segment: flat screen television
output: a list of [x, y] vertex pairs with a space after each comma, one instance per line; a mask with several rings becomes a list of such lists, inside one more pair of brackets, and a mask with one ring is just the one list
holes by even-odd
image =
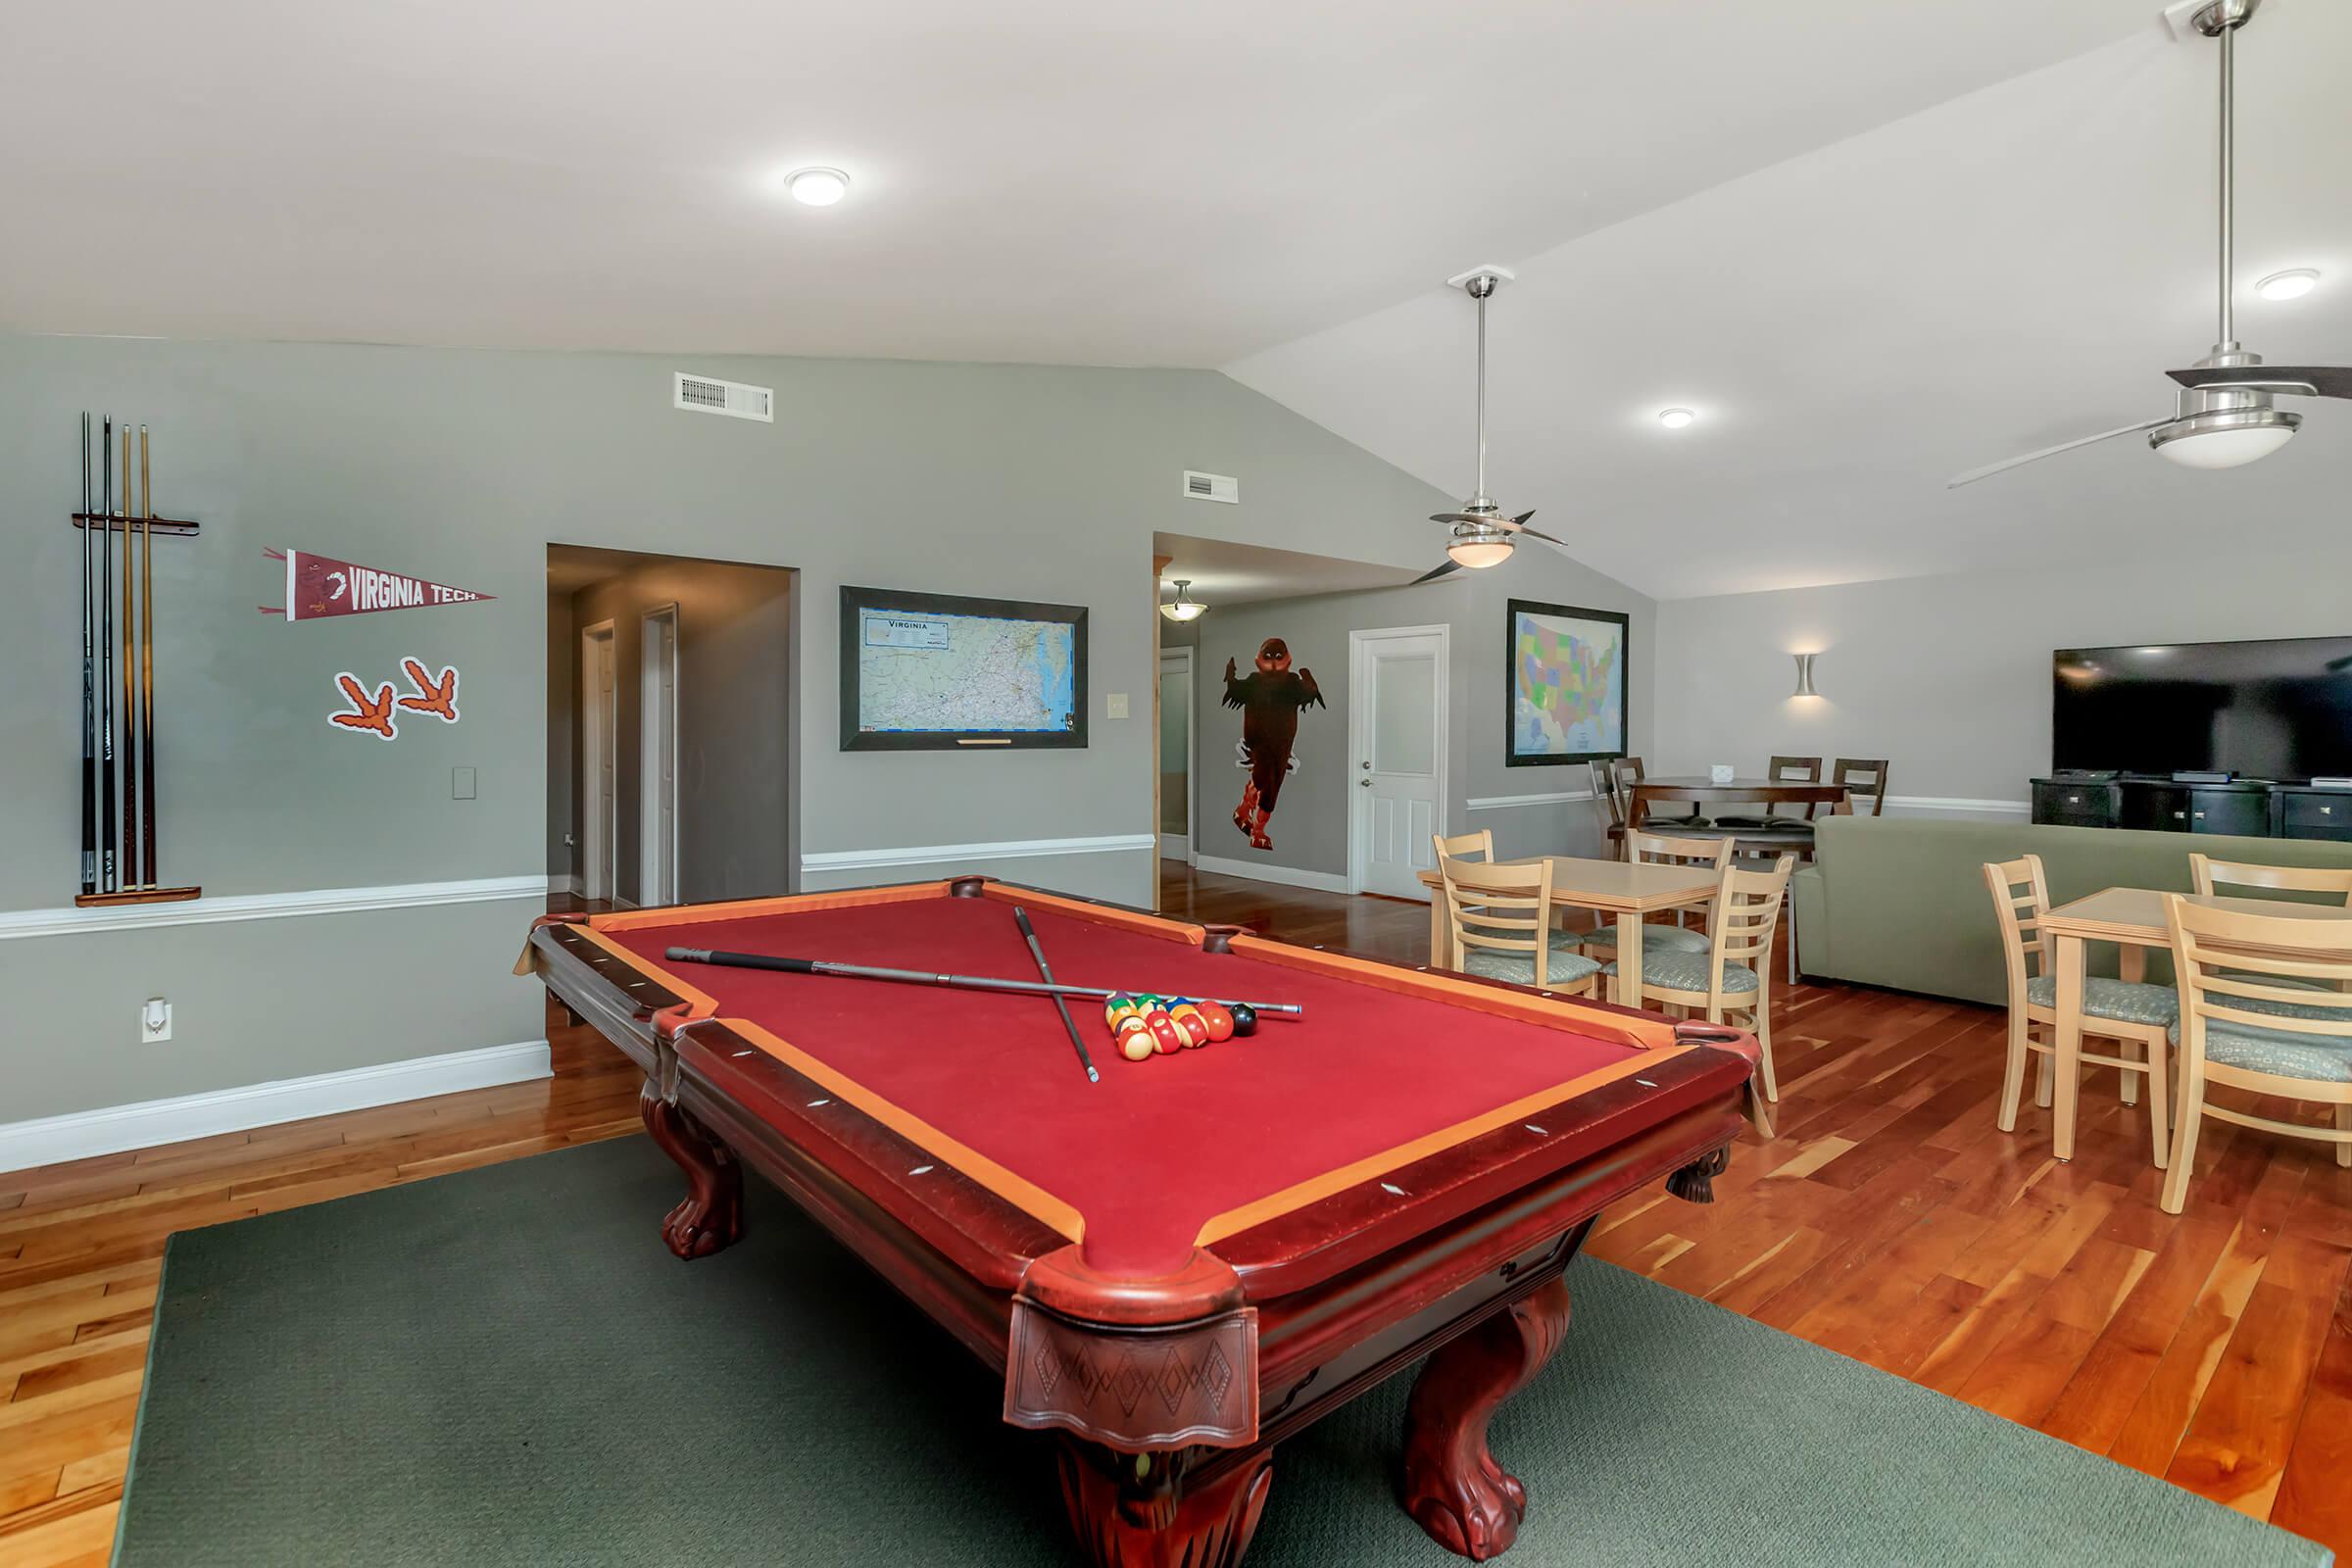
[[2222, 771], [2283, 783], [2352, 775], [2352, 636], [2058, 650], [2054, 653], [2053, 765], [2061, 769], [2107, 770], [2163, 776], [2179, 771]]

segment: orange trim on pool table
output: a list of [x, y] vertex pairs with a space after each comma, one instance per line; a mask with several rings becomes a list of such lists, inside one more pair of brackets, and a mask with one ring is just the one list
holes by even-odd
[[1006, 884], [990, 881], [984, 884], [983, 896], [992, 901], [1033, 908], [1049, 909], [1074, 917], [1161, 939], [1183, 942], [1195, 948], [1202, 947], [1207, 935], [1207, 927], [1156, 914], [1109, 906]]
[[660, 982], [690, 1004], [692, 1015], [697, 1020], [711, 1016], [717, 1010], [717, 1003], [712, 997], [679, 977], [670, 969], [649, 957], [628, 949], [605, 934], [592, 922], [571, 927], [587, 939], [637, 971]]
[[1658, 1062], [1696, 1048], [1673, 1047], [1636, 1055], [1537, 1092], [1477, 1116], [1314, 1177], [1208, 1219], [1196, 1237], [1196, 1245], [1201, 1248], [1320, 1200], [1537, 1112], [1550, 1105], [1642, 1070], [1654, 1069]]
[[1555, 1028], [1567, 1027], [1619, 1044], [1651, 1051], [1674, 1047], [1676, 1042], [1673, 1024], [1668, 1020], [1636, 1017], [1586, 1005], [1570, 998], [1546, 999], [1445, 973], [1408, 969], [1371, 959], [1304, 948], [1270, 939], [1245, 935], [1234, 937], [1231, 950], [1289, 967], [1334, 974], [1394, 993], [1458, 1004], [1481, 1012]]
[[759, 1025], [742, 1019], [723, 1019], [719, 1022], [932, 1155], [1075, 1243], [1083, 1242], [1084, 1226], [1082, 1214], [1072, 1205], [1020, 1177], [883, 1097]]
[[702, 905], [654, 906], [639, 909], [609, 911], [590, 915], [586, 923], [599, 930], [630, 930], [648, 926], [680, 925], [906, 902], [946, 896], [950, 884], [944, 880], [873, 889], [767, 897]]

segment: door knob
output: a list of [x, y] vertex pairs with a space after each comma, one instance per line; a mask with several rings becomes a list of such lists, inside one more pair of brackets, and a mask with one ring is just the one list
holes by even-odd
[[1368, 778], [1359, 779], [1359, 787], [1370, 788], [1373, 782]]
[[1368, 772], [1372, 766], [1371, 762], [1367, 760], [1360, 761], [1359, 766]]

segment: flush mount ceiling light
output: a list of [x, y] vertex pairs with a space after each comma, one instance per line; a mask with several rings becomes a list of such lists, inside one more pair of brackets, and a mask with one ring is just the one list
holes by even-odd
[[2317, 269], [2303, 268], [2283, 270], [2264, 277], [2255, 286], [2256, 293], [2265, 300], [2282, 302], [2300, 298], [2314, 291], [2322, 275]]
[[1695, 413], [1688, 408], [1674, 407], [1659, 411], [1657, 417], [1659, 423], [1668, 429], [1683, 429], [1693, 423], [1696, 418]]
[[2219, 42], [2218, 332], [2210, 354], [2190, 367], [2165, 372], [2180, 387], [2174, 412], [1975, 469], [1952, 478], [1947, 487], [1956, 487], [2019, 466], [2124, 435], [2145, 433], [2149, 445], [2173, 464], [2196, 469], [2225, 469], [2258, 461], [2286, 444], [2302, 421], [2302, 415], [2275, 408], [2277, 396], [2352, 399], [2352, 367], [2266, 366], [2260, 355], [2245, 350], [2234, 337], [2233, 219], [2234, 36], [2255, 13], [2262, 0], [2206, 0], [2180, 25]]
[[1208, 607], [1188, 597], [1189, 579], [1175, 579], [1176, 593], [1173, 600], [1157, 607], [1163, 617], [1176, 622], [1189, 622], [1201, 616]]
[[786, 175], [783, 181], [784, 189], [795, 199], [806, 206], [826, 207], [838, 203], [846, 194], [850, 183], [849, 176], [840, 170], [823, 167], [810, 167], [795, 171]]

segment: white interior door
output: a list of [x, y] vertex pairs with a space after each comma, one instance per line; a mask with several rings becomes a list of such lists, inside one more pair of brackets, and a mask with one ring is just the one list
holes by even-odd
[[612, 625], [608, 619], [583, 630], [582, 729], [583, 833], [582, 895], [589, 900], [611, 900], [616, 860], [616, 702]]
[[679, 903], [677, 856], [678, 828], [677, 772], [678, 608], [671, 604], [646, 613], [642, 620], [641, 670], [641, 752], [639, 781], [641, 811], [641, 848], [640, 904], [650, 906]]
[[1435, 867], [1433, 839], [1445, 817], [1444, 783], [1446, 770], [1448, 633], [1441, 626], [1351, 632], [1350, 740], [1352, 757], [1350, 882], [1359, 891], [1426, 901], [1431, 896], [1414, 873]]
[[1181, 648], [1162, 651], [1159, 658], [1159, 748], [1160, 789], [1159, 855], [1190, 862], [1194, 858], [1193, 719], [1193, 649]]

